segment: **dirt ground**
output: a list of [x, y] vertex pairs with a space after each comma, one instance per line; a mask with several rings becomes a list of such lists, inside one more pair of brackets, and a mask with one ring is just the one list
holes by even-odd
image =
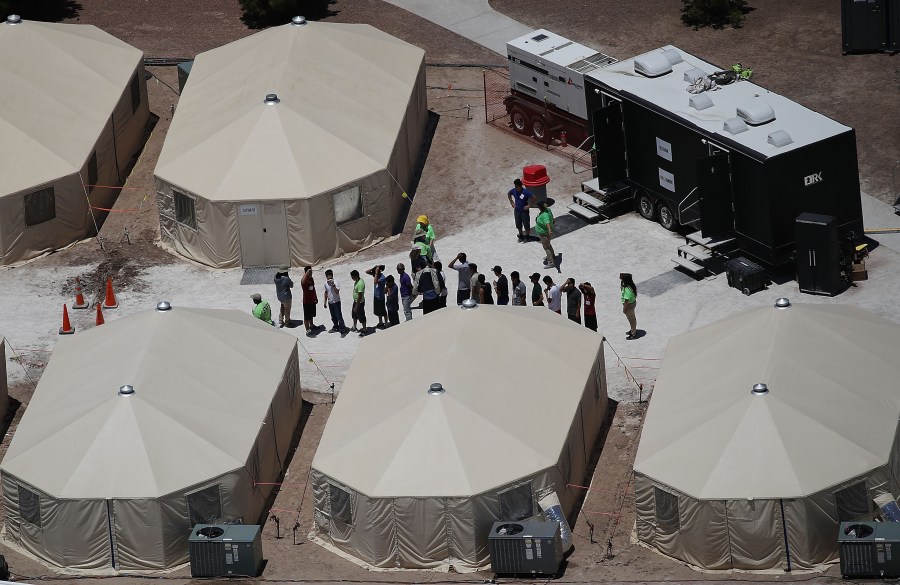
[[[759, 82], [857, 128], [864, 189], [887, 200], [891, 169], [885, 163], [898, 152], [896, 60], [881, 55], [839, 57], [839, 18], [834, 7], [806, 1], [785, 5], [759, 2], [741, 31], [690, 31], [677, 22], [677, 1], [633, 0], [625, 8], [613, 2], [494, 0], [494, 7], [526, 23], [550, 28], [622, 58], [669, 42], [725, 65], [738, 59], [756, 70]], [[4, 452], [50, 354], [58, 319], [58, 299], [71, 297], [73, 276], [80, 276], [89, 300], [97, 298], [107, 275], [115, 278], [118, 294], [133, 307], [167, 294], [196, 303], [218, 299], [207, 306], [248, 309], [246, 287], [232, 297], [218, 291], [219, 284], [239, 274], [211, 271], [177, 258], [157, 246], [158, 229], [152, 173], [177, 101], [177, 78], [173, 67], [152, 67], [148, 86], [151, 110], [159, 118], [117, 204], [101, 228], [101, 236], [0, 274], [5, 288], [34, 294], [40, 307], [28, 319], [14, 319], [0, 307], [0, 334], [6, 335], [17, 354], [7, 353], [12, 384], [9, 394], [22, 403], [0, 448]], [[575, 192], [581, 179], [558, 158], [482, 124], [480, 68], [428, 68], [429, 107], [441, 117], [410, 215], [425, 209], [454, 246], [489, 251], [494, 234], [483, 232], [509, 211], [502, 193], [524, 164], [547, 164], [556, 192]], [[576, 549], [560, 582], [673, 582], [731, 580], [735, 575], [702, 575], [629, 542], [634, 519], [631, 470], [646, 405], [618, 392], [589, 492], [574, 528]], [[320, 339], [322, 345], [308, 350], [310, 362], [301, 366], [306, 399], [314, 405], [271, 513], [280, 519], [280, 538], [271, 519], [264, 526], [263, 547], [268, 563], [262, 579], [311, 582], [480, 583], [492, 578], [492, 574], [448, 575], [428, 572], [370, 573], [305, 540], [312, 520], [312, 497], [305, 485], [309, 467], [332, 405], [316, 361], [331, 357], [336, 369], [323, 365], [329, 380], [340, 384], [357, 342]], [[255, 32], [242, 25], [237, 0], [83, 0], [78, 22], [94, 24], [157, 57], [186, 57]], [[368, 23], [426, 49], [428, 63], [495, 64], [504, 61], [498, 55], [395, 7], [376, 0], [338, 0], [328, 21]], [[65, 579], [38, 563], [0, 545], [17, 579]], [[364, 251], [349, 261], [359, 268], [406, 249], [406, 235]], [[622, 364], [607, 354], [610, 384], [625, 384]], [[802, 79], [828, 66], [842, 72], [827, 83]], [[740, 575], [740, 579], [764, 582], [805, 580], [809, 577]], [[187, 568], [162, 577], [168, 580], [191, 580]], [[645, 358], [659, 356], [665, 341], [657, 341]], [[78, 330], [91, 326], [91, 316], [78, 315]], [[651, 388], [655, 369], [649, 365], [642, 376]], [[771, 54], [798, 49], [804, 53], [771, 59]], [[611, 18], [595, 18], [599, 7], [608, 6]], [[816, 580], [827, 581], [838, 575], [834, 567]], [[293, 543], [291, 528], [299, 519], [298, 544]], [[862, 98], [882, 108], [858, 107]], [[466, 105], [472, 105], [472, 120], [466, 120]], [[635, 36], [635, 20], [640, 20], [640, 37]], [[141, 582], [137, 579], [116, 578], [116, 582]]]

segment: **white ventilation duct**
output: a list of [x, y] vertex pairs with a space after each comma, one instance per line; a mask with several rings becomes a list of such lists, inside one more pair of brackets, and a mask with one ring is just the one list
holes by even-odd
[[735, 135], [746, 131], [749, 129], [747, 124], [740, 118], [735, 117], [730, 119], [726, 120], [723, 125], [723, 129], [733, 135]]
[[753, 125], [762, 125], [775, 119], [775, 114], [773, 108], [767, 102], [760, 100], [755, 100], [737, 108], [737, 116], [742, 119], [748, 124]]
[[689, 107], [699, 111], [712, 107], [714, 105], [712, 99], [706, 94], [699, 94], [689, 97]]
[[685, 72], [683, 77], [685, 82], [692, 84], [696, 82], [697, 80], [707, 76], [708, 74], [703, 70], [699, 68], [695, 67]]
[[792, 138], [786, 131], [782, 130], [778, 130], [769, 134], [768, 137], [767, 142], [772, 145], [776, 147], [782, 147], [792, 143], [793, 142]]
[[667, 59], [672, 66], [677, 64], [683, 62], [683, 59], [680, 52], [675, 49], [665, 49], [662, 53]]
[[672, 65], [670, 61], [663, 52], [659, 52], [641, 56], [634, 59], [634, 71], [648, 77], [658, 77], [672, 71]]

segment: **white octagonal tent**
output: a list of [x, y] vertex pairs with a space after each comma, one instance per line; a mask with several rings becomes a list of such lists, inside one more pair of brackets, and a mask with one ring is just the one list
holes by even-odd
[[900, 361], [900, 325], [850, 305], [791, 304], [780, 301], [781, 305], [745, 311], [670, 340], [646, 418], [634, 466], [638, 539], [667, 555], [704, 569], [783, 570], [809, 569], [837, 558], [837, 530], [841, 521], [873, 518], [875, 497], [885, 494], [900, 495], [900, 445], [898, 441]]
[[188, 561], [188, 538], [193, 524], [239, 521], [257, 524], [281, 471], [302, 412], [296, 339], [241, 311], [177, 308], [165, 311], [151, 310], [118, 319], [81, 333], [60, 338], [0, 466], [5, 514], [6, 542], [48, 563], [70, 569], [145, 570], [170, 568]]
[[[311, 480], [315, 497], [315, 521], [311, 538], [338, 554], [364, 566], [382, 569], [435, 569], [476, 570], [489, 565], [488, 536], [494, 520], [518, 520], [540, 514], [538, 499], [554, 491], [571, 521], [578, 496], [568, 484], [583, 485], [590, 458], [608, 409], [602, 337], [544, 308], [485, 306], [468, 309], [446, 308], [365, 340], [355, 356], [312, 462]], [[531, 342], [540, 343], [536, 353]]]
[[11, 16], [0, 27], [0, 186], [0, 264], [13, 264], [65, 246], [94, 233], [115, 201], [131, 165], [142, 146], [149, 112], [141, 51], [90, 25], [49, 23], [23, 20]]
[[196, 56], [155, 171], [162, 242], [188, 258], [218, 268], [312, 264], [357, 250], [393, 233], [410, 204], [402, 195], [408, 190], [422, 146], [428, 117], [425, 86], [424, 51], [367, 25], [302, 22], [275, 27]]

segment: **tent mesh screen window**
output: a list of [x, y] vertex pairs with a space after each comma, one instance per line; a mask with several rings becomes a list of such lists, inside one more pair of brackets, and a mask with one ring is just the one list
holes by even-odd
[[87, 165], [88, 183], [87, 187], [89, 193], [92, 192], [98, 181], [98, 165], [96, 152], [94, 152], [90, 158]]
[[679, 529], [679, 509], [677, 496], [664, 490], [654, 487], [656, 518], [658, 527], [672, 528]]
[[196, 215], [195, 200], [189, 196], [177, 191], [173, 191], [173, 197], [176, 215], [176, 221], [180, 224], [190, 228], [196, 230]]
[[33, 226], [51, 220], [55, 218], [55, 196], [53, 187], [49, 187], [25, 195], [24, 200], [25, 222], [26, 226]]
[[509, 521], [518, 521], [534, 516], [534, 508], [533, 491], [531, 482], [527, 482], [498, 494], [500, 510], [500, 520]]
[[352, 523], [351, 496], [349, 492], [333, 484], [328, 484], [329, 492], [329, 499], [330, 513], [333, 520], [349, 525]]
[[137, 74], [135, 74], [131, 81], [130, 86], [130, 93], [132, 110], [132, 114], [136, 113], [140, 104], [141, 98], [139, 79]]
[[21, 486], [18, 486], [18, 498], [20, 514], [20, 518], [24, 521], [38, 527], [41, 527], [40, 502], [40, 496], [37, 494]]
[[220, 520], [222, 513], [219, 483], [186, 495], [188, 506], [190, 525], [202, 524], [214, 524]]
[[362, 201], [359, 187], [357, 186], [334, 194], [333, 200], [335, 219], [337, 224], [345, 223], [362, 217]]
[[867, 486], [864, 481], [852, 485], [836, 492], [834, 494], [838, 518], [840, 522], [851, 521], [866, 517], [871, 513]]

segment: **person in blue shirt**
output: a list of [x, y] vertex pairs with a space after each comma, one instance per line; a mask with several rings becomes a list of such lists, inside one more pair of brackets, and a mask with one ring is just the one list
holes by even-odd
[[522, 181], [517, 178], [514, 182], [514, 188], [507, 193], [510, 204], [514, 210], [514, 214], [515, 224], [518, 231], [518, 241], [521, 243], [527, 242], [531, 228], [530, 221], [530, 208], [535, 202], [535, 198], [533, 194], [523, 187]]

